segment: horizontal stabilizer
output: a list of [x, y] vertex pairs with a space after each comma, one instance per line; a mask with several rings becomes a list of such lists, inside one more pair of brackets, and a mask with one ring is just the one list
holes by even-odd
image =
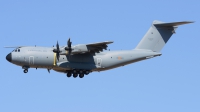
[[194, 23], [193, 21], [187, 21], [177, 22], [163, 23], [162, 23], [158, 21], [154, 21], [153, 24], [156, 26], [176, 26], [185, 24]]

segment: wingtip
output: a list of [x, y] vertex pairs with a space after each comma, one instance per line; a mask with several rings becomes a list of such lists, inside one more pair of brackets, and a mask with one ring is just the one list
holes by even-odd
[[105, 41], [109, 43], [114, 43], [114, 41]]
[[186, 21], [189, 23], [195, 23], [195, 21]]
[[194, 21], [182, 21], [182, 22], [187, 24], [196, 22]]

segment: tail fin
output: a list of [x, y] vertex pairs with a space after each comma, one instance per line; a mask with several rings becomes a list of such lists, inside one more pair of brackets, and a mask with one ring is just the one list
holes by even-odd
[[190, 23], [194, 23], [190, 21], [176, 22], [168, 23], [164, 23], [160, 21], [154, 20], [150, 28], [143, 38], [142, 39], [135, 49], [146, 49], [151, 50], [157, 52], [161, 51], [161, 50], [173, 34], [174, 32], [175, 34], [175, 31], [178, 25], [186, 24]]

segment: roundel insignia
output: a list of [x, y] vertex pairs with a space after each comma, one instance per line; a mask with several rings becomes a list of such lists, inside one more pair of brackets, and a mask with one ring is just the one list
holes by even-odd
[[119, 57], [116, 58], [119, 60], [121, 60], [123, 58], [119, 56]]

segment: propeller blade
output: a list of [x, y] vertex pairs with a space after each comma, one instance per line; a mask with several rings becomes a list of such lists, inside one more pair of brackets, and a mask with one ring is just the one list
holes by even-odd
[[70, 47], [71, 49], [71, 46], [72, 42], [70, 42], [70, 38], [69, 37], [67, 44], [69, 49]]
[[53, 51], [55, 53], [56, 53], [57, 60], [59, 61], [60, 53], [61, 52], [60, 49], [58, 41], [57, 42], [55, 50], [54, 48]]
[[69, 55], [71, 55], [71, 51], [73, 50], [69, 49], [68, 52]]
[[57, 60], [59, 61], [60, 54], [58, 53], [56, 53]]
[[56, 48], [57, 46], [57, 51], [60, 52], [60, 50], [59, 45], [57, 40]]
[[72, 50], [71, 46], [72, 42], [70, 41], [70, 37], [67, 42], [67, 47], [65, 47], [65, 50], [68, 51], [69, 56], [70, 55]]

